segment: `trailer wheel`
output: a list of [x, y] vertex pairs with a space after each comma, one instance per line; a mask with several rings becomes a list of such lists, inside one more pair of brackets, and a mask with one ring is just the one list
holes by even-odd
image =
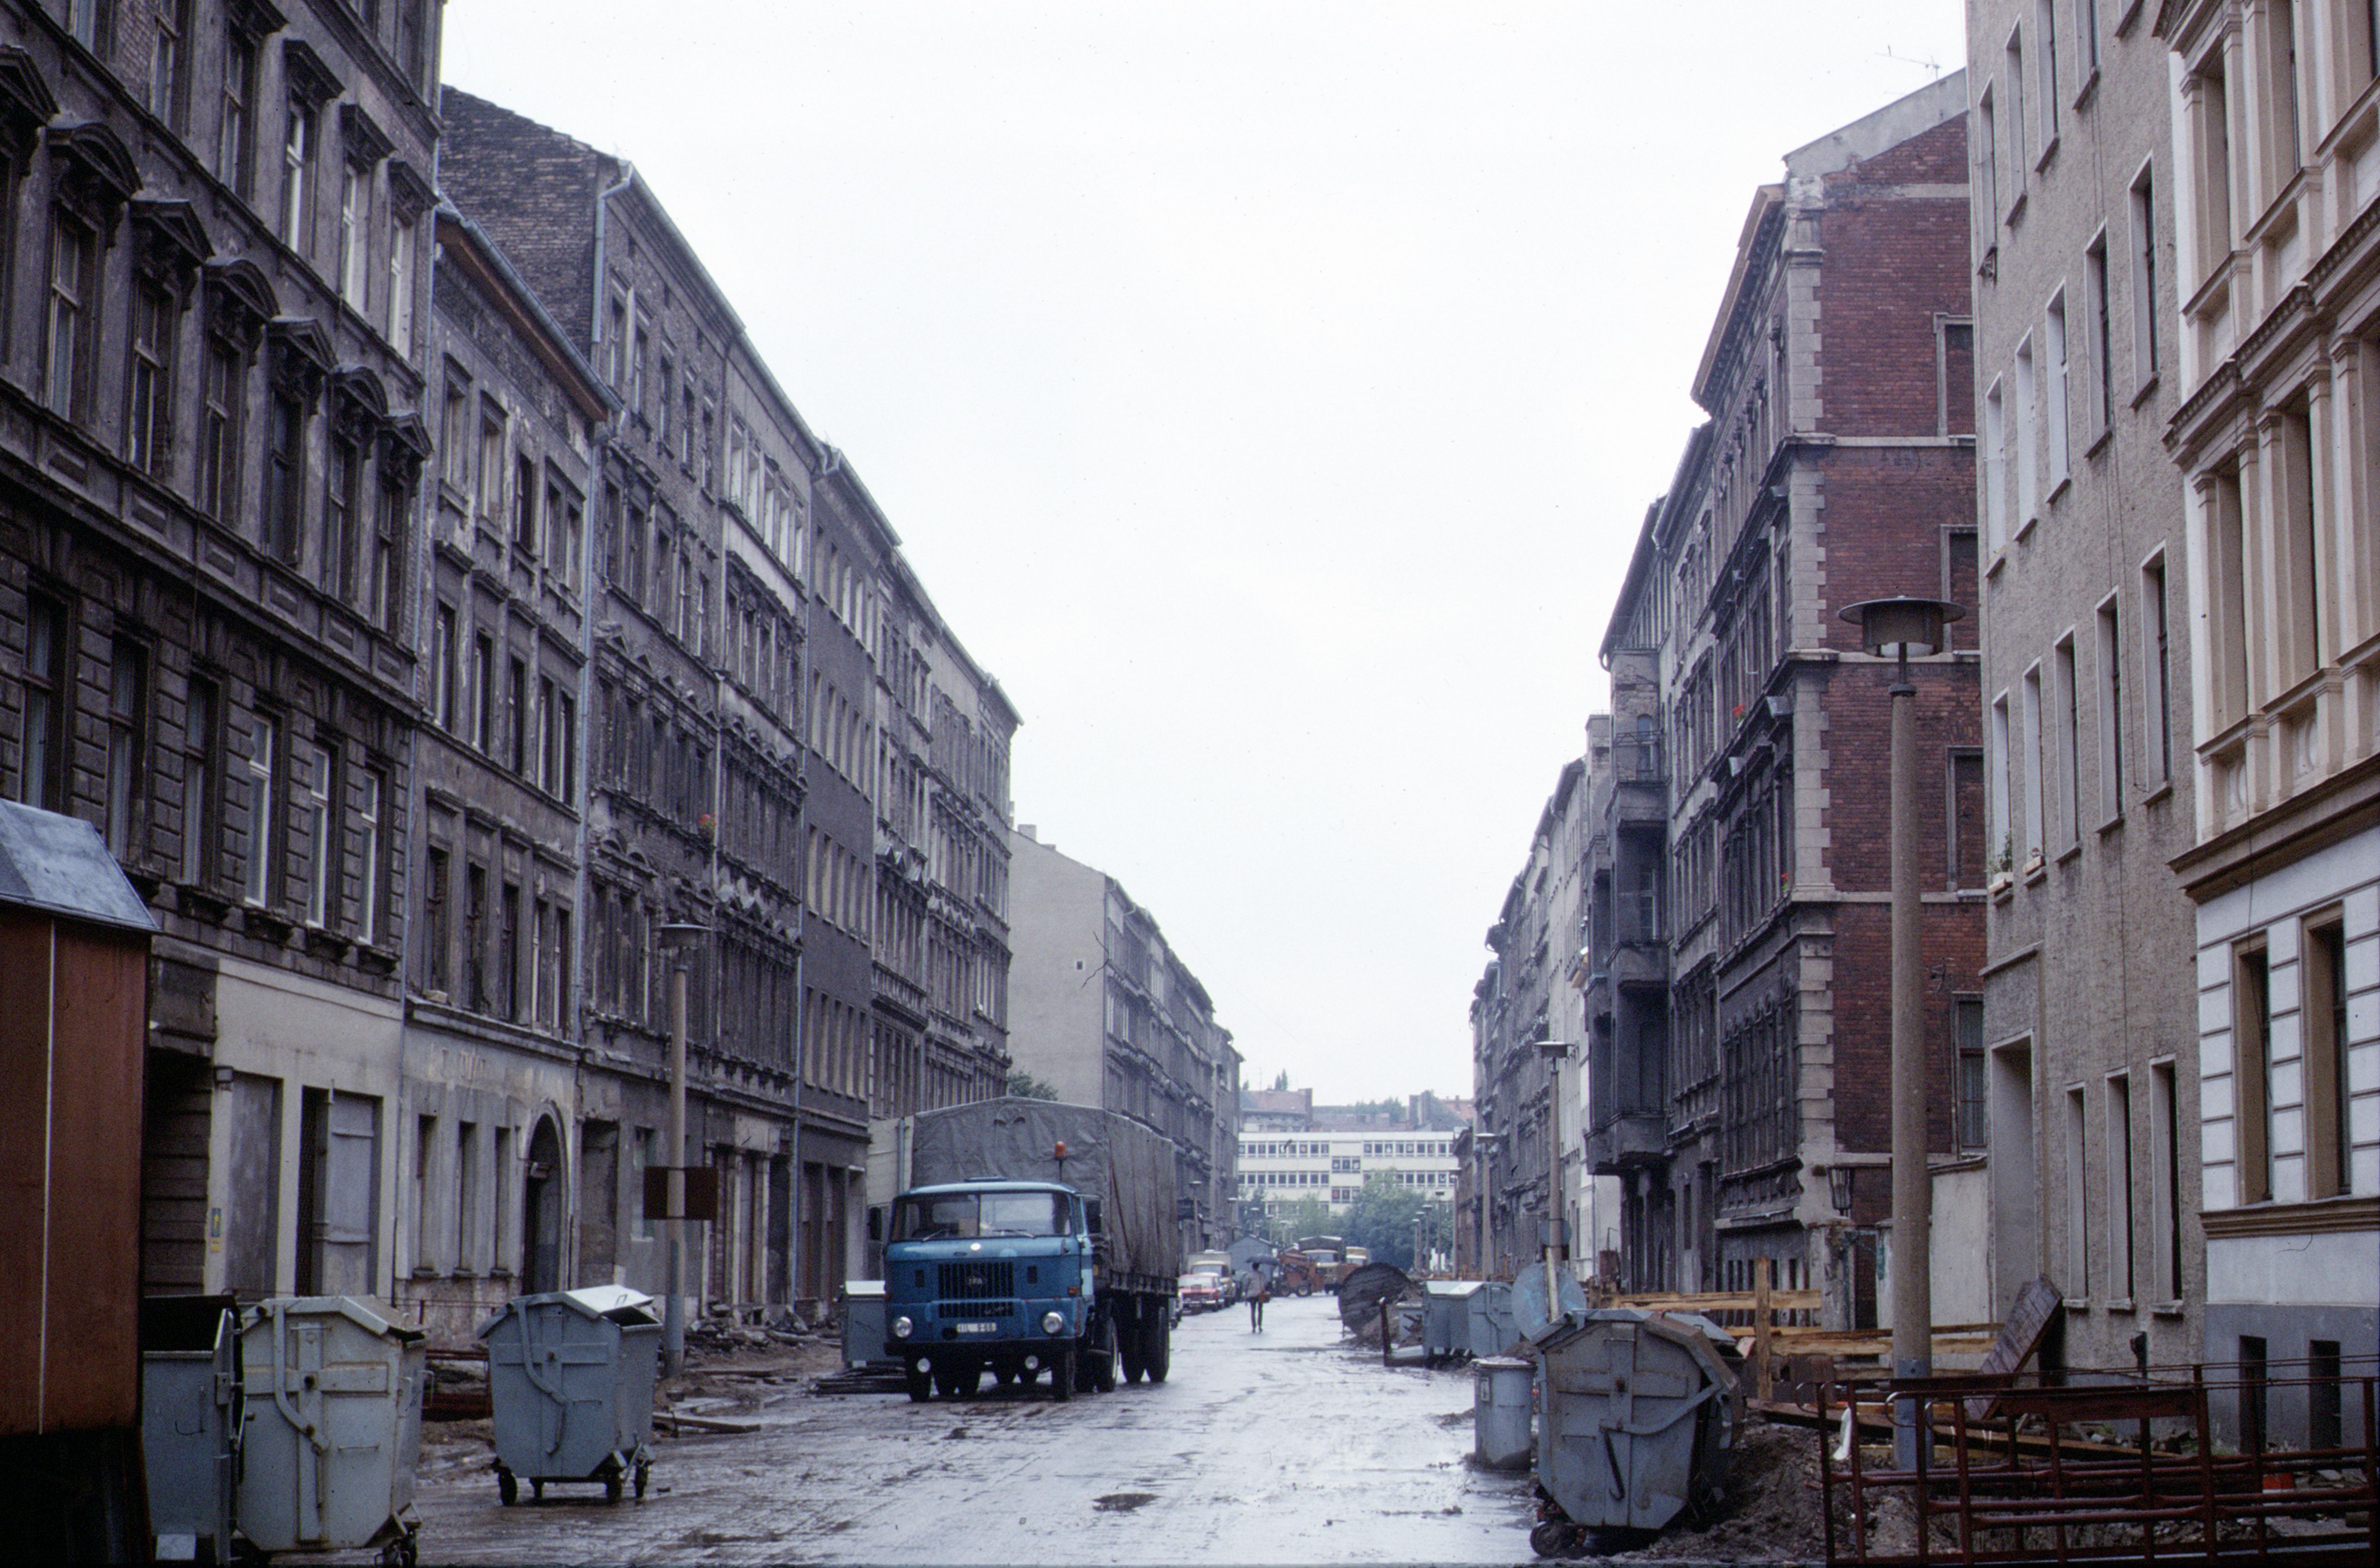
[[1149, 1326], [1149, 1344], [1146, 1353], [1147, 1359], [1146, 1371], [1150, 1382], [1160, 1384], [1164, 1382], [1170, 1369], [1170, 1350], [1171, 1324], [1162, 1312], [1153, 1315]]
[[911, 1363], [905, 1375], [905, 1384], [909, 1399], [915, 1403], [925, 1403], [929, 1400], [932, 1391], [932, 1382], [929, 1373], [920, 1364]]

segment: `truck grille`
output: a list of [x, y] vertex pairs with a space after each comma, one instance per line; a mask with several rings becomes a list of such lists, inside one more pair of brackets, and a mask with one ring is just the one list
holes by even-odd
[[1007, 1316], [1015, 1313], [1014, 1265], [1011, 1261], [970, 1261], [939, 1264], [938, 1295], [941, 1304], [938, 1315], [942, 1318], [977, 1318]]

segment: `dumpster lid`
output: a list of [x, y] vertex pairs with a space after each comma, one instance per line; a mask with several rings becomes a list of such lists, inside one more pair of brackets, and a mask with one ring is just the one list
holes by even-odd
[[42, 909], [90, 922], [153, 934], [158, 925], [107, 848], [97, 828], [79, 819], [0, 800], [0, 903]]
[[478, 1327], [478, 1336], [484, 1339], [514, 1313], [535, 1306], [564, 1305], [591, 1319], [603, 1319], [625, 1325], [655, 1325], [661, 1320], [652, 1309], [653, 1297], [623, 1285], [602, 1285], [513, 1297]]
[[886, 1297], [886, 1282], [881, 1280], [851, 1280], [846, 1282], [844, 1292], [846, 1300], [880, 1300]]
[[1422, 1282], [1426, 1295], [1436, 1297], [1467, 1297], [1482, 1290], [1485, 1281], [1427, 1281]]
[[1584, 1289], [1577, 1277], [1566, 1268], [1558, 1269], [1559, 1309], [1548, 1310], [1545, 1264], [1541, 1259], [1524, 1268], [1513, 1282], [1511, 1300], [1516, 1326], [1523, 1336], [1537, 1343], [1560, 1326], [1566, 1316], [1583, 1316], [1588, 1310]]
[[243, 1320], [243, 1331], [270, 1315], [270, 1309], [278, 1307], [286, 1317], [344, 1316], [370, 1331], [407, 1342], [426, 1339], [426, 1331], [401, 1319], [388, 1304], [372, 1297], [346, 1295], [329, 1296], [272, 1297], [254, 1306]]

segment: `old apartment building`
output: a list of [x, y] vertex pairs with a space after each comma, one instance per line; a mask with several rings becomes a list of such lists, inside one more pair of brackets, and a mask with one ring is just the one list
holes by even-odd
[[[1888, 666], [1865, 654], [1842, 609], [1863, 600], [1902, 594], [1975, 602], [1964, 77], [1952, 75], [1786, 156], [1786, 180], [1756, 193], [1693, 390], [1711, 421], [1690, 441], [1671, 491], [1649, 514], [1606, 648], [1627, 723], [1607, 731], [1616, 756], [1626, 741], [1635, 782], [1609, 796], [1609, 877], [1594, 893], [1611, 978], [1595, 991], [1589, 1077], [1611, 1094], [1589, 1112], [1595, 1169], [1620, 1178], [1623, 1282], [1636, 1289], [1742, 1289], [1765, 1258], [1779, 1285], [1823, 1288], [1838, 1320], [1872, 1321], [1877, 1296], [1876, 1250], [1853, 1232], [1888, 1215]], [[1948, 1155], [1954, 1028], [1979, 985], [1984, 825], [1972, 620], [1942, 653], [1911, 662], [1925, 778], [1920, 787], [1928, 1048], [1936, 1064], [1937, 1148]], [[1849, 1213], [1836, 1210], [1830, 1172], [1850, 1173]], [[1655, 787], [1663, 791], [1666, 825], [1647, 821]], [[1658, 714], [1645, 684], [1658, 670]]]
[[2192, 678], [2183, 484], [2163, 444], [2178, 399], [2172, 169], [2164, 48], [2137, 18], [2117, 27], [2119, 8], [2007, 3], [1969, 6], [1975, 375], [1982, 413], [1977, 492], [1986, 813], [1985, 866], [1961, 881], [1988, 890], [1981, 1018], [1961, 1000], [1954, 1135], [1966, 1163], [1937, 1179], [1937, 1227], [1985, 1244], [1936, 1253], [1937, 1319], [1996, 1320], [2025, 1282], [2045, 1273], [2067, 1298], [2066, 1355], [2075, 1365], [2127, 1365], [2136, 1333], [2160, 1364], [2196, 1358], [2204, 1278], [2188, 1222], [2200, 1200], [2194, 1146], [2196, 994], [2190, 909], [2168, 862], [2192, 842], [2196, 779], [2188, 760]]
[[[2380, 448], [2372, 386], [2380, 366], [2380, 40], [2370, 6], [2338, 0], [2168, 0], [2155, 15], [2155, 33], [2168, 50], [2178, 320], [2172, 359], [2175, 407], [2167, 438], [2186, 488], [2189, 724], [2172, 767], [2192, 788], [2187, 844], [2173, 859], [2194, 913], [2196, 1043], [2180, 1070], [2197, 1076], [2197, 1129], [2182, 1136], [2203, 1195], [2204, 1357], [2251, 1368], [2302, 1362], [2317, 1373], [2374, 1352], [2380, 1297], [2380, 530], [2374, 515]], [[2280, 1394], [2255, 1419], [2281, 1442], [2336, 1440], [2342, 1416]]]
[[346, 6], [241, 0], [167, 8], [12, 1], [0, 8], [0, 186], [12, 213], [0, 248], [0, 790], [97, 823], [157, 918], [143, 1188], [144, 1271], [152, 1290], [385, 1290], [395, 1253], [402, 997], [420, 606], [415, 577], [424, 471], [437, 7], [403, 0], [361, 19]]
[[[164, 927], [154, 959], [143, 1220], [148, 1281], [157, 1290], [363, 1291], [401, 1303], [450, 1340], [521, 1289], [618, 1279], [659, 1290], [662, 1266], [641, 1182], [664, 1150], [669, 921], [703, 928], [688, 967], [695, 1080], [689, 1155], [720, 1175], [719, 1220], [698, 1228], [690, 1296], [747, 1314], [830, 1300], [860, 1252], [855, 1214], [870, 1107], [996, 1093], [1004, 1074], [1006, 757], [1015, 714], [941, 621], [847, 465], [807, 429], [690, 248], [629, 165], [437, 84], [437, 6], [78, 4], [0, 6], [0, 186], [16, 211], [0, 280], [0, 790], [97, 822]], [[880, 672], [899, 668], [910, 823], [953, 820], [973, 836], [918, 829], [913, 883], [963, 939], [874, 963], [882, 823], [894, 821]], [[883, 975], [928, 987], [930, 1052], [890, 1048], [873, 1028]], [[835, 851], [806, 843], [809, 794], [832, 778], [820, 821]], [[897, 603], [912, 655], [879, 650]]]
[[1011, 839], [1014, 1019], [1009, 1046], [1016, 1067], [1050, 1086], [1059, 1100], [1126, 1113], [1173, 1141], [1184, 1250], [1224, 1246], [1237, 1232], [1240, 1056], [1228, 1030], [1215, 1024], [1208, 992], [1169, 945], [1155, 920], [1111, 876], [1061, 853], [1025, 825]]

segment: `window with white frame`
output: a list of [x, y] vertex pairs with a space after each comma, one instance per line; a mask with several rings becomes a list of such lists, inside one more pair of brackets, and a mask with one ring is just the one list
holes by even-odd
[[309, 851], [308, 924], [318, 929], [327, 926], [332, 909], [336, 865], [336, 816], [334, 806], [334, 758], [331, 748], [319, 742], [309, 742], [305, 748], [307, 766], [304, 831]]
[[2021, 735], [2019, 742], [2022, 796], [2022, 837], [2027, 863], [2038, 862], [2044, 857], [2042, 680], [2040, 666], [2035, 664], [2027, 668], [2021, 684]]
[[2090, 384], [2089, 432], [2095, 441], [2111, 428], [2114, 414], [2115, 386], [2112, 350], [2111, 300], [2107, 234], [2103, 229], [2092, 241], [2085, 251], [2085, 274], [2088, 317], [2087, 321]]
[[2054, 695], [2058, 747], [2061, 774], [2060, 848], [2078, 846], [2081, 839], [2081, 736], [2079, 683], [2075, 639], [2070, 631], [2053, 646], [2053, 666], [2057, 685]]
[[2070, 477], [2070, 444], [2069, 395], [2070, 375], [2067, 310], [2062, 289], [2049, 302], [2046, 317], [2044, 343], [2046, 377], [2045, 432], [2046, 439], [2046, 452], [2048, 485], [2053, 492]]
[[2096, 695], [2100, 818], [2104, 821], [2116, 820], [2122, 813], [2124, 777], [2122, 652], [2118, 599], [2112, 594], [2097, 607], [2095, 660], [2097, 672]]
[[2005, 396], [2001, 382], [1996, 378], [1985, 394], [1984, 415], [1982, 508], [1985, 554], [1995, 553], [2006, 544], [2009, 533], [2007, 513], [2009, 498], [2010, 439]]
[[2159, 274], [2156, 229], [2156, 204], [2153, 164], [2144, 164], [2135, 176], [2129, 192], [2131, 319], [2132, 386], [2143, 389], [2159, 372], [2160, 361], [2156, 298]]
[[259, 712], [253, 721], [249, 753], [246, 760], [249, 848], [244, 898], [249, 906], [263, 906], [270, 903], [273, 890], [276, 775], [279, 728], [273, 719]]
[[2012, 487], [2016, 529], [2021, 532], [2038, 517], [2038, 468], [2034, 435], [2038, 392], [2034, 344], [2029, 334], [2017, 346], [2014, 363], [2015, 399], [2012, 413], [2014, 456]]

